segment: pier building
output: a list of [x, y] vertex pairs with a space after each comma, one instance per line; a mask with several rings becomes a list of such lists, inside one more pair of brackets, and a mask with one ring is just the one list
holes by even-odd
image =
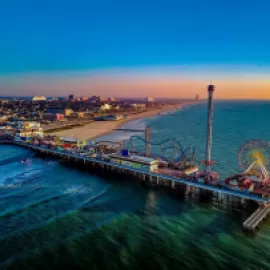
[[159, 163], [160, 162], [156, 159], [145, 157], [133, 155], [124, 156], [122, 155], [110, 155], [110, 161], [113, 163], [119, 164], [133, 168], [137, 168], [138, 169], [152, 172], [157, 171]]

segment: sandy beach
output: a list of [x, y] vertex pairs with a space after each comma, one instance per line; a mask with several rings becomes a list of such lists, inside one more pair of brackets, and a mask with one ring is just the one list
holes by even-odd
[[149, 117], [158, 115], [162, 112], [168, 112], [173, 110], [180, 109], [186, 106], [198, 103], [198, 101], [184, 102], [180, 104], [174, 105], [167, 105], [160, 109], [155, 109], [140, 113], [130, 114], [127, 118], [117, 121], [95, 121], [88, 124], [84, 126], [65, 130], [52, 133], [57, 136], [63, 136], [76, 138], [82, 140], [92, 140], [103, 135], [113, 132], [116, 129], [121, 127], [125, 123], [135, 120]]

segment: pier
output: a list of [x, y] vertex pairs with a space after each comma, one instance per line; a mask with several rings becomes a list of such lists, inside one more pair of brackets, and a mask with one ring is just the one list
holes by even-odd
[[174, 187], [176, 183], [185, 185], [191, 187], [213, 192], [221, 198], [225, 196], [220, 195], [232, 196], [236, 197], [240, 199], [245, 199], [265, 204], [270, 203], [270, 198], [266, 198], [258, 196], [245, 193], [238, 191], [226, 189], [222, 187], [205, 184], [180, 178], [154, 172], [147, 171], [140, 169], [138, 169], [123, 165], [113, 163], [99, 159], [87, 157], [50, 149], [18, 142], [1, 142], [4, 143], [8, 143], [28, 148], [34, 151], [60, 158], [66, 158], [68, 161], [73, 162], [81, 161], [81, 162], [90, 166], [97, 166], [103, 169], [124, 173], [135, 176], [143, 180], [148, 179], [152, 180], [155, 179], [157, 185], [163, 185], [160, 183], [165, 182], [171, 183], [168, 185]]
[[270, 211], [270, 207], [268, 206], [260, 206], [243, 224], [243, 226], [246, 230], [250, 231], [254, 231], [267, 216], [268, 215]]
[[261, 205], [243, 224], [244, 228], [250, 231], [254, 231], [267, 216], [270, 211], [270, 198], [263, 197], [234, 190], [227, 189], [218, 185], [210, 185], [180, 178], [155, 172], [146, 171], [141, 169], [134, 168], [120, 164], [116, 164], [111, 162], [96, 158], [85, 157], [78, 154], [68, 153], [65, 152], [24, 143], [12, 141], [0, 141], [3, 144], [10, 144], [24, 147], [36, 152], [56, 158], [63, 159], [72, 164], [75, 164], [79, 162], [90, 168], [96, 169], [100, 169], [105, 172], [118, 173], [124, 175], [131, 176], [142, 183], [145, 182], [152, 186], [161, 187], [163, 186], [172, 190], [183, 189], [183, 188], [187, 191], [184, 193], [189, 194], [208, 191], [211, 196], [217, 198], [218, 202], [229, 201], [233, 197], [242, 204], [246, 200], [253, 201]]

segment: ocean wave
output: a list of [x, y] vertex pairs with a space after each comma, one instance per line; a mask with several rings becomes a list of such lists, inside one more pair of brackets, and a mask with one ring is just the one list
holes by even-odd
[[19, 160], [25, 159], [30, 155], [27, 153], [15, 153], [12, 155], [5, 156], [0, 159], [0, 167], [5, 166], [11, 163], [13, 163]]
[[[28, 216], [31, 216], [31, 224], [28, 223], [30, 222], [24, 223], [23, 220], [25, 217], [23, 212], [29, 208], [33, 209], [33, 208], [43, 204], [43, 203], [51, 201], [55, 199], [59, 199], [61, 196], [56, 196], [48, 200], [44, 200], [37, 204], [26, 207], [20, 210], [9, 213], [3, 216], [6, 220], [8, 219], [11, 223], [5, 227], [5, 232], [3, 236], [5, 239], [16, 236], [23, 232], [29, 231], [45, 226], [49, 223], [54, 222], [55, 220], [63, 218], [71, 214], [80, 209], [85, 205], [91, 201], [95, 200], [104, 194], [105, 194], [108, 189], [111, 185], [110, 185], [102, 191], [96, 195], [92, 196], [91, 198], [87, 198], [88, 193], [93, 190], [85, 186], [81, 186], [76, 189], [72, 187], [71, 189], [67, 190], [68, 194], [72, 194], [77, 193], [85, 195], [79, 201], [73, 205], [68, 204], [70, 208], [60, 208], [56, 216], [53, 212], [53, 216], [49, 216], [45, 213], [44, 219], [37, 214], [33, 213], [29, 213]], [[18, 222], [27, 225], [20, 226], [18, 229], [17, 224]], [[67, 196], [67, 193], [63, 194]], [[1, 237], [0, 240], [4, 238]]]
[[89, 203], [99, 198], [105, 194], [106, 194], [108, 190], [112, 185], [113, 184], [111, 184], [106, 187], [106, 188], [96, 195], [90, 198], [83, 203], [81, 207], [84, 207]]
[[[23, 188], [16, 186], [11, 186], [4, 190], [7, 191], [8, 189], [8, 193], [0, 195], [0, 199], [6, 199], [12, 197], [18, 197], [27, 196], [28, 194], [41, 189], [46, 186], [43, 184], [38, 184], [40, 185], [34, 184], [36, 185], [31, 185], [31, 186], [27, 188]], [[10, 192], [11, 189], [14, 189], [15, 187], [15, 191], [14, 192]]]
[[31, 209], [39, 206], [40, 205], [53, 201], [58, 200], [62, 198], [67, 197], [70, 195], [78, 194], [86, 186], [84, 185], [77, 187], [77, 189], [72, 188], [70, 189], [65, 190], [65, 191], [53, 196], [48, 196], [48, 197], [41, 200], [35, 201], [23, 206], [22, 208], [12, 209], [10, 209], [7, 211], [0, 213], [0, 218], [2, 218], [8, 215], [15, 215], [26, 211], [31, 208]]
[[42, 172], [42, 168], [32, 168], [34, 169], [27, 170], [20, 172], [15, 172], [12, 174], [0, 180], [0, 187], [3, 186], [12, 186], [20, 184], [25, 183], [39, 177], [40, 176]]

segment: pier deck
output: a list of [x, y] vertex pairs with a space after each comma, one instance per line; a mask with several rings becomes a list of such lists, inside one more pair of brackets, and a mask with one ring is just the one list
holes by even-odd
[[29, 148], [33, 150], [53, 155], [53, 156], [57, 156], [61, 158], [65, 158], [77, 160], [80, 160], [85, 163], [92, 163], [98, 165], [102, 167], [106, 166], [109, 168], [117, 169], [121, 171], [127, 171], [136, 175], [136, 173], [144, 175], [144, 179], [147, 175], [151, 180], [153, 176], [158, 182], [158, 179], [161, 179], [172, 182], [171, 183], [172, 188], [176, 183], [186, 184], [184, 185], [190, 186], [204, 190], [210, 191], [220, 195], [226, 195], [254, 201], [258, 203], [263, 203], [265, 204], [270, 203], [270, 198], [266, 198], [246, 193], [226, 189], [221, 187], [213, 186], [202, 183], [195, 182], [179, 178], [180, 177], [175, 177], [164, 174], [147, 171], [113, 163], [99, 159], [87, 157], [82, 156], [70, 153], [67, 153], [60, 151], [49, 149], [37, 146], [29, 145], [23, 143], [15, 142], [10, 142], [13, 144], [18, 145]]

